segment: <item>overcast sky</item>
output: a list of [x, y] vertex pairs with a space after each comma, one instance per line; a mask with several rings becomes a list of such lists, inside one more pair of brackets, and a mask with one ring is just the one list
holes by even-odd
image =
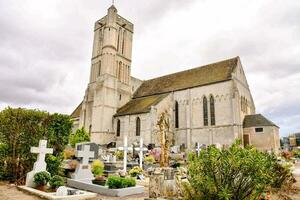
[[[281, 135], [286, 135], [293, 132], [300, 132], [300, 1], [296, 0], [172, 0], [165, 1], [159, 0], [116, 0], [115, 4], [120, 15], [132, 22], [135, 26], [133, 49], [132, 75], [141, 79], [147, 79], [195, 67], [216, 61], [236, 56], [240, 56], [256, 106], [257, 112], [265, 115], [281, 127]], [[14, 107], [18, 106], [70, 114], [73, 110], [82, 100], [89, 78], [94, 22], [106, 14], [108, 8], [112, 1], [105, 0], [0, 0], [0, 109], [10, 106]]]

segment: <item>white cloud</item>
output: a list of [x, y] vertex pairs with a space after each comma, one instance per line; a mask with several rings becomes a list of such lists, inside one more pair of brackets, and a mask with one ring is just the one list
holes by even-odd
[[[300, 1], [250, 0], [229, 0], [225, 1], [213, 0], [189, 0], [161, 1], [157, 0], [145, 1], [132, 0], [130, 1], [117, 1], [116, 5], [120, 14], [135, 24], [132, 71], [134, 76], [142, 79], [146, 79], [198, 66], [222, 59], [239, 55], [243, 63], [258, 111], [266, 115], [280, 126], [283, 134], [300, 130], [300, 126], [296, 124], [300, 114], [300, 108], [297, 103], [300, 99], [299, 88], [300, 66]], [[88, 81], [89, 75], [94, 22], [106, 14], [106, 10], [109, 6], [110, 1], [48, 0], [25, 0], [21, 2], [16, 0], [0, 1], [0, 109], [9, 106], [18, 106], [43, 109], [53, 112], [70, 113], [82, 99]]]

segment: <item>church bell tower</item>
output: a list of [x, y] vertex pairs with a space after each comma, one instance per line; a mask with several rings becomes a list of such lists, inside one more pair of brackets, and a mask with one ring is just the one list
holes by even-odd
[[91, 64], [90, 78], [89, 82], [82, 105], [79, 125], [89, 131], [91, 136], [91, 141], [101, 144], [106, 144], [109, 142], [113, 141], [115, 134], [113, 127], [113, 116], [118, 109], [131, 99], [131, 62], [132, 46], [133, 24], [128, 21], [119, 15], [116, 8], [113, 4], [108, 10], [107, 15], [96, 22], [94, 28], [94, 37]]

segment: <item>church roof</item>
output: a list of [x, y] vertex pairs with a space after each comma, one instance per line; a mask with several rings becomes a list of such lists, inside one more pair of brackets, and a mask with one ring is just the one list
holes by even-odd
[[243, 126], [243, 128], [257, 127], [262, 126], [275, 126], [279, 128], [278, 126], [271, 121], [267, 119], [267, 118], [260, 114], [256, 114], [252, 115], [246, 115], [244, 119]]
[[206, 65], [188, 70], [171, 74], [164, 76], [144, 81], [137, 91], [134, 93], [133, 98], [148, 96], [157, 94], [161, 94], [184, 89], [212, 84], [229, 80], [232, 78], [232, 73], [236, 67], [239, 59], [239, 57], [235, 57], [230, 59]]
[[132, 99], [126, 104], [117, 110], [117, 112], [115, 116], [122, 116], [126, 115], [137, 114], [146, 113], [150, 111], [151, 107], [156, 105], [167, 96], [169, 95], [167, 94], [159, 94], [161, 95], [156, 95]]
[[76, 118], [80, 117], [80, 113], [82, 108], [82, 101], [73, 112], [71, 115], [71, 118]]

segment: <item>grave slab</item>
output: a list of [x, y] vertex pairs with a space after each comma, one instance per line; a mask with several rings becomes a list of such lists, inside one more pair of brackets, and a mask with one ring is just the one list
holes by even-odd
[[93, 192], [108, 196], [121, 197], [127, 196], [144, 193], [144, 187], [142, 186], [138, 186], [125, 188], [119, 189], [109, 189], [108, 186], [103, 186], [92, 184], [91, 180], [81, 180], [67, 179], [67, 185], [71, 187], [77, 188], [79, 189]]
[[[38, 190], [35, 189], [30, 187], [24, 186], [18, 186], [18, 189], [46, 199], [53, 200], [80, 200], [93, 198], [97, 196], [97, 194], [95, 193], [79, 190], [78, 191], [79, 194], [63, 196], [56, 196], [56, 193], [54, 192], [49, 193]], [[70, 188], [68, 189], [72, 189], [74, 188]]]

